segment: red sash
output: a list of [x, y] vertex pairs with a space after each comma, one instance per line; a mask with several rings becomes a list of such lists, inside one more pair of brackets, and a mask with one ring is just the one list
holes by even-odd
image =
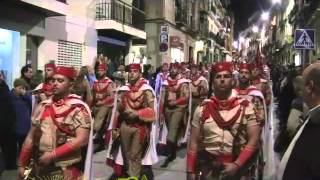
[[[216, 98], [211, 98], [211, 101], [206, 103], [204, 106], [204, 108], [202, 116], [202, 121], [205, 122], [211, 116], [213, 119], [221, 129], [226, 129], [232, 126], [233, 126], [236, 121], [240, 116], [242, 111], [240, 107], [235, 114], [231, 119], [226, 121], [226, 120], [223, 119], [219, 112], [219, 110], [230, 110], [234, 108], [239, 105], [239, 99], [237, 98], [232, 98], [232, 99], [228, 101], [228, 107], [224, 108], [222, 108], [219, 104], [219, 100], [215, 99]], [[247, 107], [250, 101], [244, 100], [240, 103], [240, 106], [245, 107]]]
[[[61, 113], [57, 114], [54, 109], [53, 106], [53, 104], [49, 104], [45, 106], [45, 109], [42, 114], [41, 119], [43, 119], [49, 116], [50, 116], [54, 124], [58, 129], [60, 131], [64, 133], [65, 133], [70, 136], [74, 136], [75, 135], [70, 128], [66, 127], [63, 127], [60, 122], [57, 121], [56, 118], [59, 118], [68, 116], [74, 109], [78, 107], [80, 108], [84, 108], [85, 107], [81, 104], [72, 104], [72, 106], [67, 110]], [[65, 99], [78, 99], [80, 98], [73, 97], [69, 97]]]

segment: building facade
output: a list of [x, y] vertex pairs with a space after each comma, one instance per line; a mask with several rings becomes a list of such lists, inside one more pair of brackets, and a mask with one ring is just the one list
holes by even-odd
[[320, 56], [320, 49], [319, 45], [320, 41], [320, 10], [319, 12], [320, 5], [320, 1], [314, 0], [298, 0], [294, 1], [294, 6], [290, 12], [288, 19], [289, 23], [291, 23], [293, 30], [298, 29], [315, 29], [315, 42], [316, 48], [313, 50], [306, 50], [304, 51], [300, 50], [296, 50], [297, 55], [298, 54], [301, 64], [305, 65], [313, 62], [317, 60]]
[[[197, 1], [185, 0], [160, 0], [156, 1], [150, 0], [146, 0], [146, 26], [145, 24], [147, 35], [147, 53], [151, 60], [151, 64], [158, 67], [164, 62], [186, 62], [193, 61], [194, 55], [195, 39], [199, 30], [198, 3]], [[160, 45], [163, 45], [160, 52]]]
[[224, 60], [228, 61], [232, 61], [231, 55], [232, 57], [232, 49], [234, 22], [233, 14], [228, 9], [230, 2], [226, 1], [217, 1], [209, 0], [207, 1], [203, 0], [201, 5], [200, 14], [200, 42], [203, 41], [204, 47], [202, 51], [197, 51], [197, 56], [199, 61], [207, 62], [211, 63], [212, 62]]
[[156, 1], [150, 0], [146, 0], [146, 21], [147, 43], [147, 53], [150, 58], [153, 65], [158, 66], [165, 62], [190, 62], [188, 63], [210, 62], [224, 58], [227, 54], [231, 56], [231, 44], [233, 36], [233, 27], [231, 18], [226, 12], [226, 8], [229, 3], [224, 1], [202, 0], [197, 1], [193, 0], [160, 0]]
[[116, 61], [117, 64], [136, 62], [143, 58], [146, 64], [146, 33], [144, 30], [144, 5], [142, 0], [127, 0], [123, 1], [113, 0], [17, 0], [13, 1], [7, 0], [0, 2], [0, 35], [1, 39], [0, 46], [0, 69], [6, 71], [8, 84], [12, 84], [13, 79], [20, 76], [20, 69], [27, 64], [31, 64], [34, 70], [43, 69], [45, 64], [52, 61], [59, 65], [73, 66], [79, 68], [84, 65], [93, 65], [98, 52], [108, 57], [112, 61]]
[[63, 17], [67, 14], [68, 6], [65, 1], [52, 1], [46, 0], [42, 1], [38, 0], [23, 0], [11, 1], [8, 0], [0, 2], [0, 49], [0, 69], [5, 71], [7, 83], [11, 86], [14, 78], [20, 77], [20, 68], [26, 64], [32, 64], [33, 69], [37, 69], [40, 64], [43, 55], [41, 54], [42, 44], [45, 40], [47, 35], [46, 18], [55, 17]]
[[98, 36], [98, 53], [101, 53], [105, 55], [112, 61], [117, 63], [128, 64], [133, 62], [140, 63], [146, 63], [147, 56], [146, 55], [146, 40], [145, 23], [144, 0], [96, 0], [96, 11], [95, 26], [97, 30]]

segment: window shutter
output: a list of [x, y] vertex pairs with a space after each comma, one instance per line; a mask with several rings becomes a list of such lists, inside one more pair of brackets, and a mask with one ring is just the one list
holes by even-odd
[[82, 44], [68, 41], [60, 40], [58, 42], [58, 57], [57, 64], [60, 66], [68, 66], [72, 67], [79, 68], [82, 66], [82, 48], [83, 50]]

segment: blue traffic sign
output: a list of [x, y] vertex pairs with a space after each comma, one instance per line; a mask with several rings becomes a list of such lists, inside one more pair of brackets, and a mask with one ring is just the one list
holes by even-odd
[[315, 49], [315, 29], [297, 29], [296, 31], [295, 29], [294, 44], [294, 48], [297, 49]]

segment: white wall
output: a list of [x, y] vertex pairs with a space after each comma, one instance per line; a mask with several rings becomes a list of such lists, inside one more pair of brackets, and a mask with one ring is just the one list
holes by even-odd
[[58, 50], [58, 40], [64, 40], [83, 44], [82, 65], [92, 65], [97, 52], [97, 33], [94, 25], [95, 5], [93, 0], [68, 0], [69, 7], [67, 16], [52, 17], [46, 18], [45, 39], [39, 47], [38, 64], [38, 69], [43, 69], [44, 65], [51, 60], [57, 60]]

